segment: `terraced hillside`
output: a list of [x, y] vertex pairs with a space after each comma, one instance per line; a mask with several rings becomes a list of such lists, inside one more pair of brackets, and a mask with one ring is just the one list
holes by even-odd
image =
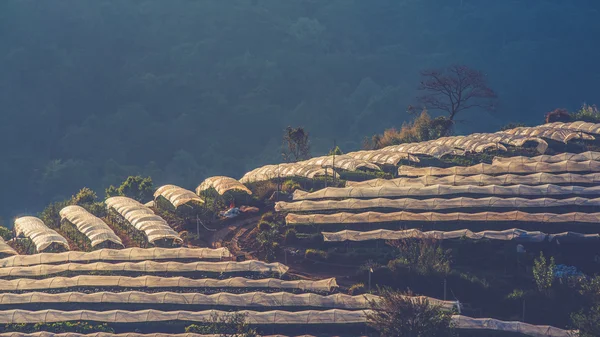
[[[600, 238], [597, 226], [600, 221], [600, 152], [595, 152], [600, 125], [578, 122], [509, 130], [497, 133], [443, 138], [429, 142], [395, 145], [384, 149], [318, 157], [302, 162], [263, 166], [245, 174], [240, 180], [226, 177], [209, 177], [193, 191], [172, 184], [158, 188], [151, 202], [116, 195], [99, 203], [71, 204], [39, 217], [27, 216], [16, 219], [13, 236], [0, 242], [0, 336], [63, 336], [59, 332], [100, 333], [106, 337], [126, 333], [130, 336], [200, 336], [216, 317], [232, 317], [233, 312], [241, 314], [246, 323], [262, 334], [376, 335], [376, 328], [367, 325], [374, 303], [381, 301], [378, 286], [416, 292], [408, 298], [416, 302], [423, 300], [452, 314], [451, 320], [462, 336], [571, 336], [574, 332], [570, 314], [586, 309], [586, 288], [599, 270]], [[533, 266], [540, 263], [540, 255], [556, 259], [549, 287], [541, 288]], [[221, 213], [227, 204], [244, 205]], [[223, 248], [205, 248], [210, 242]], [[575, 267], [578, 273], [560, 272]]]

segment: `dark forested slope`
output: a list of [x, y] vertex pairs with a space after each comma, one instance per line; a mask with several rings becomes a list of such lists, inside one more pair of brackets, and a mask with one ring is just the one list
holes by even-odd
[[[361, 138], [407, 120], [406, 106], [413, 103], [420, 70], [459, 62], [484, 71], [501, 99], [496, 115], [461, 124], [457, 131], [492, 130], [509, 122], [539, 123], [543, 113], [559, 106], [575, 108], [585, 100], [597, 103], [600, 72], [595, 41], [600, 31], [596, 1], [526, 0], [497, 1], [487, 0], [319, 0], [91, 1], [67, 0], [56, 1], [0, 0], [0, 129], [1, 148], [0, 177], [4, 191], [0, 212], [4, 217], [35, 210], [53, 199], [65, 198], [85, 185], [99, 189], [130, 174], [149, 174], [159, 183], [171, 182], [191, 188], [209, 174], [238, 175], [262, 163], [278, 160], [282, 129], [287, 125], [301, 125], [310, 131], [315, 151], [321, 151], [336, 139], [343, 149], [359, 148]], [[480, 112], [474, 111], [464, 117], [474, 117]]]

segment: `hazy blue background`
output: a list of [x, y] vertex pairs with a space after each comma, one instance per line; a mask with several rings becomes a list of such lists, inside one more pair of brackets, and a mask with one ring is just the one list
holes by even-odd
[[599, 0], [203, 0], [195, 1], [171, 0], [104, 1], [96, 0], [1, 0], [0, 11], [0, 180], [3, 192], [0, 213], [7, 223], [11, 215], [35, 211], [51, 201], [69, 196], [85, 185], [100, 191], [130, 174], [151, 174], [157, 183], [175, 183], [192, 189], [209, 174], [238, 176], [261, 164], [278, 161], [282, 130], [286, 125], [303, 126], [311, 133], [315, 154], [330, 146], [334, 137], [345, 151], [358, 149], [363, 137], [407, 121], [406, 106], [414, 102], [419, 70], [459, 62], [484, 71], [500, 97], [499, 111], [492, 118], [473, 110], [470, 122], [459, 126], [459, 132], [492, 131], [509, 122], [540, 123], [545, 112], [558, 107], [574, 109], [584, 102], [600, 102], [599, 21]]

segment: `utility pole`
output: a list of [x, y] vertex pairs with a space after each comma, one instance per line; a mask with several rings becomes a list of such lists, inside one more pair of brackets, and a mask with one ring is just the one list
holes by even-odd
[[371, 276], [373, 272], [373, 270], [371, 266], [369, 269], [368, 287], [368, 292], [371, 293]]
[[337, 148], [336, 147], [336, 141], [334, 138], [333, 155], [332, 171], [333, 177], [333, 185], [335, 186], [336, 171], [335, 170], [335, 157]]
[[444, 279], [444, 300], [446, 300], [447, 296], [447, 281], [445, 277]]

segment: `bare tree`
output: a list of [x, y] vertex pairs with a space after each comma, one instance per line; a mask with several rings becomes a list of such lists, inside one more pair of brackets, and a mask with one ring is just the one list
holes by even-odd
[[284, 148], [282, 153], [283, 159], [287, 162], [294, 162], [309, 159], [310, 157], [310, 147], [309, 134], [301, 127], [294, 128], [289, 126], [285, 130], [283, 138], [284, 144]]
[[494, 109], [497, 96], [493, 90], [488, 87], [485, 76], [482, 72], [475, 70], [463, 65], [454, 65], [442, 70], [427, 70], [420, 72], [423, 79], [420, 84], [418, 89], [425, 92], [417, 99], [429, 109], [435, 109], [444, 111], [448, 113], [448, 119], [454, 121], [456, 114], [464, 110], [475, 107], [490, 111]]

